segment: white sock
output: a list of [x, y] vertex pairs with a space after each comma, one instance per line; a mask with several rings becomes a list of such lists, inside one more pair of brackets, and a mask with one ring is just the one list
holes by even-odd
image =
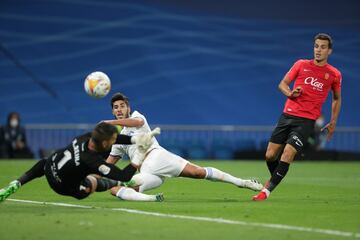
[[215, 168], [211, 167], [206, 167], [205, 170], [206, 170], [206, 174], [205, 178], [209, 180], [215, 181], [219, 181], [224, 182], [231, 183], [237, 186], [242, 187], [243, 187], [245, 183], [243, 179], [238, 178], [231, 175]]
[[133, 176], [132, 180], [134, 181], [136, 186], [139, 186], [139, 192], [141, 192], [141, 193], [147, 190], [153, 189], [158, 187], [162, 184], [164, 180], [160, 177], [156, 175], [151, 174], [142, 172]]
[[267, 189], [265, 188], [261, 191], [265, 193], [268, 198], [271, 192]]
[[156, 196], [154, 195], [149, 195], [137, 192], [134, 189], [125, 187], [121, 187], [117, 193], [116, 196], [121, 199], [125, 200], [136, 201], [156, 201]]

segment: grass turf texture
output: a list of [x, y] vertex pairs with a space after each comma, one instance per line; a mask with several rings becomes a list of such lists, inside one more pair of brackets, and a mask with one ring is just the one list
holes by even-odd
[[[256, 193], [245, 189], [239, 189], [232, 185], [201, 180], [183, 179], [167, 179], [161, 187], [147, 193], [165, 192], [165, 202], [159, 203], [125, 202], [113, 197], [108, 193], [95, 193], [87, 199], [79, 201], [71, 198], [58, 195], [49, 188], [45, 178], [38, 179], [24, 186], [9, 198], [51, 202], [58, 202], [100, 207], [95, 209], [84, 209], [45, 205], [38, 205], [7, 201], [0, 203], [0, 238], [4, 240], [25, 239], [126, 239], [245, 239], [356, 239], [353, 237], [336, 236], [313, 232], [307, 232], [245, 225], [229, 224], [142, 215], [109, 210], [112, 208], [125, 208], [160, 213], [225, 219], [253, 223], [280, 224], [293, 226], [335, 230], [360, 233], [360, 162], [298, 162], [292, 164], [288, 174], [283, 182], [265, 202], [252, 202], [251, 197]], [[216, 167], [239, 177], [246, 178], [256, 177], [264, 183], [269, 176], [265, 163], [261, 161], [198, 161], [199, 165]], [[0, 161], [0, 187], [3, 187], [33, 165], [35, 161]]]

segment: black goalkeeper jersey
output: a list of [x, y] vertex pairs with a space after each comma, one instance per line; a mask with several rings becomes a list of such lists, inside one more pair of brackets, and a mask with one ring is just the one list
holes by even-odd
[[[90, 174], [97, 174], [112, 179], [122, 181], [129, 181], [136, 171], [136, 168], [130, 164], [122, 170], [114, 165], [106, 163], [104, 159], [108, 156], [108, 152], [96, 152], [88, 149], [88, 143], [92, 133], [87, 133], [73, 139], [72, 143], [66, 147], [55, 152], [48, 158], [45, 169], [47, 177], [49, 177], [60, 185], [69, 187], [76, 186]], [[131, 144], [130, 137], [123, 135], [119, 135], [116, 143], [123, 144]]]

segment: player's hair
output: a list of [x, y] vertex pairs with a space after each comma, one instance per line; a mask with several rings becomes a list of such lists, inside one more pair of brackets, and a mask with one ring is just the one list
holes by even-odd
[[316, 41], [318, 39], [322, 40], [326, 40], [328, 41], [328, 45], [329, 49], [332, 49], [333, 45], [333, 41], [330, 35], [329, 35], [325, 33], [319, 33], [315, 36], [314, 41]]
[[123, 94], [118, 92], [119, 93], [116, 93], [112, 96], [111, 101], [111, 107], [113, 107], [113, 103], [116, 101], [122, 100], [122, 102], [123, 100], [128, 107], [129, 105], [129, 98]]
[[91, 137], [98, 149], [101, 149], [102, 147], [102, 142], [110, 140], [114, 133], [118, 133], [117, 128], [114, 126], [110, 124], [104, 122], [100, 122], [102, 123], [97, 124], [93, 131], [92, 132]]

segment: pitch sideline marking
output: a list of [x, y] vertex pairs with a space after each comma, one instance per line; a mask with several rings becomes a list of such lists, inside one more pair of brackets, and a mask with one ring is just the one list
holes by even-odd
[[19, 202], [24, 203], [44, 205], [48, 205], [57, 206], [78, 208], [89, 209], [103, 209], [113, 211], [117, 211], [136, 214], [154, 216], [167, 218], [182, 219], [218, 223], [238, 225], [258, 227], [267, 228], [296, 231], [305, 232], [309, 232], [336, 236], [360, 238], [360, 233], [354, 232], [348, 232], [336, 230], [305, 227], [294, 226], [281, 224], [274, 224], [262, 223], [239, 221], [235, 220], [231, 220], [220, 218], [201, 217], [171, 214], [160, 213], [156, 212], [151, 212], [139, 210], [123, 208], [105, 208], [92, 206], [73, 204], [62, 203], [52, 202], [44, 202], [28, 200], [12, 199], [7, 199], [7, 201]]

